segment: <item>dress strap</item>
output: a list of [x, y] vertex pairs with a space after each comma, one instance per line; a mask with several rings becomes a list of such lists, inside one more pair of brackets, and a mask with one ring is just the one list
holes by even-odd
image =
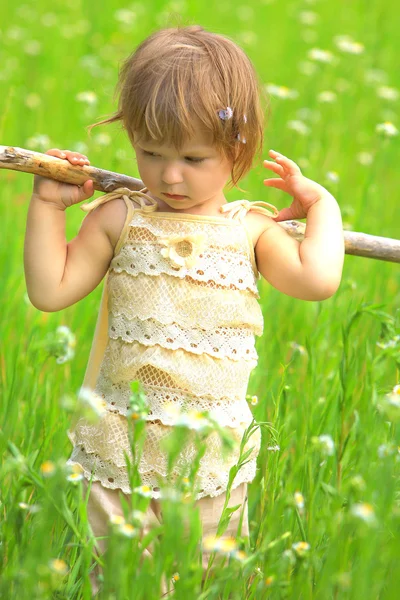
[[[225, 204], [220, 207], [220, 211], [228, 213], [227, 218], [243, 221], [244, 217], [246, 216], [247, 212], [253, 210], [262, 214], [264, 214], [270, 217], [277, 217], [280, 211], [273, 205], [263, 201], [259, 201], [251, 202], [247, 200], [239, 200]], [[266, 207], [272, 208], [274, 212], [272, 213]]]
[[[139, 191], [135, 191], [125, 187], [120, 187], [88, 203], [81, 205], [80, 208], [85, 212], [90, 212], [102, 204], [111, 200], [119, 198], [129, 199], [140, 205], [140, 209], [149, 213], [157, 210], [158, 206], [157, 202], [143, 191], [148, 189], [146, 187]], [[144, 203], [146, 198], [150, 204]]]

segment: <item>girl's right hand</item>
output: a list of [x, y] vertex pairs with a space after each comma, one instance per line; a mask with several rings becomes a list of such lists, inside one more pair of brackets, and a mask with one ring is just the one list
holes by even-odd
[[[94, 192], [93, 180], [88, 179], [82, 186], [63, 183], [55, 180], [37, 175], [35, 175], [32, 193], [41, 200], [55, 205], [59, 208], [63, 210], [92, 196]], [[68, 160], [71, 164], [80, 166], [90, 163], [87, 157], [77, 152], [72, 152], [67, 150], [63, 151], [58, 149], [51, 149], [44, 153], [58, 158]]]

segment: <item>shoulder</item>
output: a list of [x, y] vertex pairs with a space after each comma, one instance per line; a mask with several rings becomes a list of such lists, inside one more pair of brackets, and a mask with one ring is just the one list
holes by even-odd
[[116, 198], [98, 206], [86, 216], [85, 220], [95, 221], [97, 226], [102, 229], [107, 236], [114, 250], [122, 232], [127, 215], [127, 207], [123, 198]]
[[271, 218], [258, 212], [253, 211], [249, 211], [244, 219], [244, 223], [251, 237], [253, 244], [254, 249], [256, 248], [258, 241], [263, 233], [271, 229], [278, 228], [282, 228]]

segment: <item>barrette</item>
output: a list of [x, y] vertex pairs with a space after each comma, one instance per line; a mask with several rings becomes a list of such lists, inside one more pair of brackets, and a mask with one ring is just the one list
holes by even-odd
[[227, 109], [220, 109], [218, 112], [218, 116], [219, 116], [221, 120], [228, 120], [232, 118], [233, 114], [233, 110], [229, 106], [225, 108]]

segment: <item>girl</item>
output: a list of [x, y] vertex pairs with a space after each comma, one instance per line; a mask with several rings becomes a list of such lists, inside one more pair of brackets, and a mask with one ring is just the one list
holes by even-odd
[[[161, 521], [160, 484], [166, 477], [166, 459], [161, 442], [171, 431], [177, 411], [207, 411], [229, 431], [236, 443], [228, 458], [223, 460], [219, 435], [210, 435], [198, 474], [197, 502], [204, 534], [215, 533], [224, 503], [230, 467], [238, 461], [240, 441], [253, 416], [245, 400], [249, 377], [257, 362], [254, 335], [262, 336], [263, 320], [256, 283], [261, 275], [278, 290], [293, 297], [308, 300], [323, 300], [333, 295], [339, 286], [345, 254], [340, 209], [328, 190], [303, 176], [295, 162], [271, 150], [273, 161], [265, 160], [263, 165], [278, 176], [263, 182], [294, 197], [290, 207], [279, 211], [267, 202], [225, 201], [224, 185], [236, 186], [248, 172], [263, 143], [263, 112], [259, 101], [261, 89], [249, 58], [233, 41], [197, 26], [160, 30], [147, 38], [123, 64], [118, 85], [120, 93], [118, 111], [103, 123], [121, 121], [135, 152], [143, 189], [137, 193], [122, 187], [80, 207], [88, 213], [76, 238], [66, 244], [64, 210], [94, 195], [92, 180], [79, 187], [36, 176], [28, 214], [25, 244], [25, 276], [30, 300], [40, 311], [57, 311], [76, 303], [106, 278], [95, 334], [83, 385], [102, 399], [106, 412], [97, 425], [81, 419], [68, 434], [74, 447], [68, 463], [81, 465], [86, 480], [92, 480], [88, 505], [88, 518], [96, 536], [107, 535], [107, 522], [112, 514], [123, 514], [119, 496], [131, 494], [124, 452], [131, 456], [127, 428], [131, 380], [140, 380], [149, 406], [144, 452], [138, 468], [143, 482], [152, 491], [147, 523]], [[255, 448], [236, 476], [228, 506], [242, 504], [242, 511], [233, 513], [226, 533], [236, 535], [239, 519], [243, 516], [242, 536], [248, 536], [247, 511], [247, 484], [254, 479], [260, 440], [259, 429], [247, 445]], [[307, 217], [306, 236], [301, 243], [290, 237], [277, 221]], [[53, 149], [46, 153], [78, 165], [90, 164], [88, 158], [78, 153]], [[175, 480], [194, 457], [194, 444], [183, 448], [173, 474]], [[94, 592], [98, 586], [92, 574]], [[209, 560], [204, 552], [204, 567]]]

